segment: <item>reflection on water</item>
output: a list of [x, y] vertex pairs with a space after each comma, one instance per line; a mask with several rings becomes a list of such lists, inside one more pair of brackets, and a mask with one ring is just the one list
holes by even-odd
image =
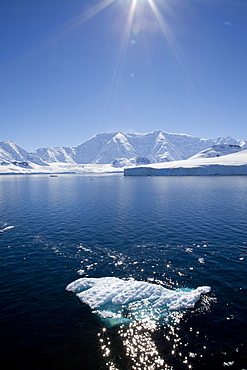
[[[186, 316], [188, 311], [173, 311], [168, 314], [157, 319], [156, 313], [153, 318], [149, 313], [141, 319], [130, 321], [128, 325], [122, 324], [118, 326], [112, 327], [103, 326], [98, 334], [99, 344], [101, 350], [102, 356], [105, 360], [106, 368], [110, 370], [121, 370], [126, 369], [141, 370], [160, 369], [171, 370], [176, 368], [183, 369], [193, 369], [193, 361], [198, 361], [198, 359], [203, 358], [203, 352], [201, 351], [206, 349], [205, 345], [198, 353], [192, 352], [190, 347], [189, 338], [185, 336], [180, 324], [187, 321]], [[193, 312], [201, 315], [211, 309], [211, 304], [216, 302], [215, 298], [207, 295], [203, 295], [199, 306]], [[200, 340], [201, 334], [198, 330], [193, 333], [196, 340]], [[188, 330], [192, 333], [195, 329], [191, 327]]]
[[[184, 316], [183, 312], [173, 312], [160, 323], [155, 320], [149, 319], [131, 321], [129, 325], [121, 325], [117, 328], [108, 328], [104, 326], [98, 334], [100, 348], [102, 352], [102, 356], [105, 360], [107, 369], [112, 370], [129, 369], [140, 370], [161, 369], [172, 370], [174, 366], [183, 369], [193, 369], [192, 360], [198, 356], [203, 358], [203, 355], [191, 352], [185, 348], [190, 344], [184, 341], [184, 337], [181, 334], [180, 322]], [[206, 304], [203, 309], [208, 309], [208, 300], [206, 297]], [[199, 331], [194, 334], [199, 337]]]
[[163, 368], [168, 369], [169, 367], [164, 367], [164, 360], [160, 356], [155, 343], [152, 338], [152, 334], [157, 330], [156, 321], [150, 321], [132, 322], [126, 330], [122, 327], [119, 331], [119, 335], [123, 340], [123, 344], [126, 349], [126, 355], [132, 360], [132, 369], [156, 369]]
[[[164, 360], [160, 356], [154, 340], [152, 339], [152, 335], [157, 329], [157, 325], [155, 321], [133, 321], [128, 326], [122, 325], [119, 327], [117, 333], [121, 341], [123, 352], [125, 356], [125, 363], [128, 363], [128, 368], [135, 369], [171, 369], [171, 367], [165, 364]], [[116, 362], [117, 362], [112, 352], [112, 346], [115, 345], [111, 341], [107, 328], [103, 327], [101, 332], [98, 334], [103, 357], [106, 359], [106, 365], [109, 370], [116, 370], [121, 369]]]
[[[178, 351], [182, 344], [182, 341], [179, 335], [179, 324], [183, 314], [176, 312], [169, 319], [170, 323], [166, 325], [166, 329], [162, 339], [166, 342], [165, 348], [167, 353], [165, 357], [161, 353], [160, 355], [161, 350], [157, 336], [162, 330], [156, 320], [139, 320], [131, 322], [128, 326], [122, 325], [117, 329], [117, 334], [121, 340], [125, 360], [124, 362], [129, 364], [128, 369], [142, 369], [146, 370], [153, 369], [173, 369], [173, 366], [169, 365], [172, 356], [178, 355], [183, 363], [186, 364], [188, 369], [191, 369], [190, 358], [191, 354], [185, 355]], [[106, 361], [106, 365], [109, 370], [114, 370], [121, 369], [121, 365], [118, 365], [112, 348], [114, 344], [111, 340], [109, 331], [112, 331], [104, 326], [98, 335], [102, 354]], [[167, 364], [165, 359], [164, 358], [167, 358]]]

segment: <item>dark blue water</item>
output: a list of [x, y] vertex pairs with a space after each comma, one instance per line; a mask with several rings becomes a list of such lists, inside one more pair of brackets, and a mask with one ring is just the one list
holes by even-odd
[[[1, 336], [0, 349], [2, 362], [18, 369], [186, 369], [209, 369], [211, 365], [218, 369], [247, 369], [246, 277], [247, 245], [247, 177], [237, 177], [135, 178], [118, 175], [106, 176], [91, 176], [65, 175], [54, 178], [34, 175], [30, 176], [0, 176], [0, 235], [0, 269], [1, 293], [0, 320]], [[159, 283], [168, 288], [195, 288], [201, 285], [208, 285], [212, 287], [211, 293], [203, 297], [194, 309], [172, 313], [168, 321], [164, 319], [152, 324], [140, 323], [124, 327], [105, 328], [97, 315], [87, 306], [79, 302], [75, 295], [65, 291], [66, 285], [79, 277], [77, 270], [84, 276], [94, 277], [113, 276]]]

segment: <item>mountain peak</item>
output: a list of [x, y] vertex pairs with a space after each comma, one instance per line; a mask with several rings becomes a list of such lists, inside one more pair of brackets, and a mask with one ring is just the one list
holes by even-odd
[[[46, 165], [51, 163], [58, 162], [73, 164], [88, 164], [93, 163], [102, 164], [117, 163], [130, 163], [134, 164], [138, 162], [148, 163], [163, 162], [187, 159], [202, 152], [201, 156], [204, 156], [223, 153], [226, 154], [234, 150], [233, 146], [239, 146], [239, 151], [247, 147], [246, 141], [239, 141], [230, 137], [213, 139], [203, 139], [184, 134], [171, 134], [159, 129], [145, 134], [137, 133], [125, 133], [121, 132], [99, 133], [88, 140], [77, 146], [73, 147], [41, 148], [32, 153], [27, 152], [12, 141], [0, 142], [0, 161], [10, 162], [18, 160], [21, 161], [29, 161], [38, 164]], [[225, 145], [224, 150], [215, 148], [211, 150], [214, 145]]]

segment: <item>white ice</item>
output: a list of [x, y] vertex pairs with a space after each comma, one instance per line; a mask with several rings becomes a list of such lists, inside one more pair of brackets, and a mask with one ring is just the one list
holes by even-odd
[[14, 226], [8, 226], [4, 227], [4, 228], [0, 230], [0, 233], [2, 233], [6, 231], [14, 228]]
[[170, 310], [177, 310], [189, 308], [193, 308], [202, 295], [211, 292], [210, 286], [202, 286], [195, 289], [171, 290], [165, 288], [161, 285], [141, 281], [129, 280], [124, 280], [114, 277], [105, 277], [101, 278], [80, 278], [69, 284], [66, 288], [67, 291], [75, 292], [81, 301], [91, 307], [91, 309], [96, 310], [103, 318], [108, 317], [124, 319], [127, 311], [131, 318], [142, 317], [144, 309], [153, 315], [155, 311], [159, 316]]

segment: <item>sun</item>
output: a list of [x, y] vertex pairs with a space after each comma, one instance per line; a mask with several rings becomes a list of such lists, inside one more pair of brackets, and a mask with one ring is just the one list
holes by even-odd
[[156, 32], [163, 36], [165, 41], [169, 46], [182, 68], [183, 66], [180, 50], [173, 33], [167, 21], [165, 16], [171, 12], [171, 4], [170, 0], [98, 0], [95, 5], [89, 6], [76, 16], [68, 21], [55, 31], [53, 35], [48, 41], [45, 46], [51, 46], [63, 39], [86, 23], [91, 21], [94, 17], [99, 16], [101, 12], [106, 11], [113, 6], [117, 9], [124, 14], [123, 21], [119, 30], [120, 42], [116, 53], [115, 64], [113, 68], [111, 80], [109, 84], [108, 92], [106, 98], [106, 107], [111, 99], [116, 82], [122, 68], [124, 66], [129, 46], [135, 44], [135, 40], [133, 40], [133, 36], [141, 35], [148, 43], [150, 34]]
[[[145, 19], [144, 19], [148, 14], [154, 18], [159, 29], [173, 50], [174, 52], [174, 38], [170, 29], [163, 15], [169, 12], [169, 0], [163, 0], [162, 2], [159, 0], [99, 0], [95, 5], [87, 7], [79, 14], [65, 23], [58, 29], [54, 32], [48, 44], [53, 44], [58, 42], [95, 17], [112, 6], [119, 6], [119, 12], [123, 11], [127, 15], [125, 23], [121, 29], [122, 35], [122, 43], [121, 50], [125, 49], [133, 27], [133, 22], [137, 17], [140, 23], [144, 23]], [[164, 8], [163, 14], [160, 11], [156, 3], [158, 3]], [[145, 26], [143, 28], [145, 31]]]

